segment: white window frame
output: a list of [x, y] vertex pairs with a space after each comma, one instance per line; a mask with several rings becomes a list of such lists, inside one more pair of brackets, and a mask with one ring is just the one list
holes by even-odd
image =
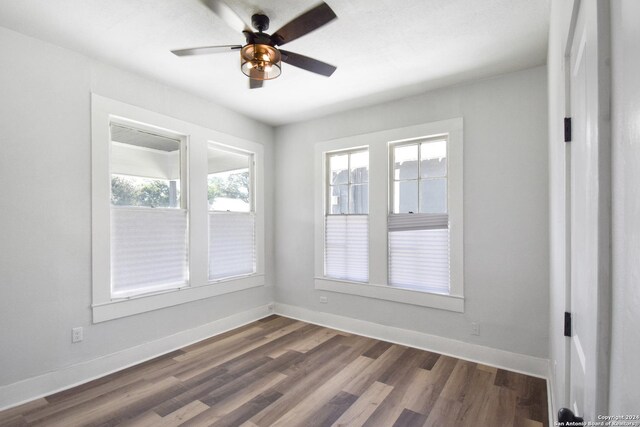
[[[445, 141], [447, 154], [448, 154], [449, 140], [449, 134], [439, 134], [426, 137], [414, 138], [407, 140], [393, 141], [388, 143], [389, 155], [388, 153], [389, 163], [389, 196], [388, 217], [390, 225], [392, 219], [399, 219], [404, 218], [428, 220], [432, 225], [446, 223], [448, 228], [448, 196], [449, 192], [448, 183], [449, 179], [448, 164], [449, 162], [448, 155], [445, 157], [447, 165], [445, 177], [436, 177], [446, 179], [447, 183], [447, 199], [444, 213], [433, 213], [421, 212], [422, 192], [420, 191], [422, 182], [434, 178], [422, 178], [421, 173], [422, 161], [421, 144], [436, 141]], [[409, 146], [415, 146], [417, 150], [417, 177], [414, 179], [395, 179], [394, 173], [394, 169], [396, 161], [395, 154], [395, 149], [399, 147], [406, 147]], [[400, 212], [394, 213], [396, 198], [396, 194], [395, 183], [412, 181], [416, 181], [417, 208], [415, 212]], [[412, 289], [424, 292], [432, 292], [426, 289], [421, 289], [417, 286], [391, 284], [391, 267], [390, 265], [388, 274], [390, 286], [408, 289]], [[391, 244], [389, 244], [388, 251], [388, 260], [391, 260], [392, 255], [391, 250]], [[388, 233], [392, 233], [393, 231], [388, 228]]]
[[[92, 198], [92, 302], [93, 322], [96, 323], [260, 286], [265, 284], [264, 231], [264, 149], [262, 145], [154, 112], [97, 95], [91, 95]], [[186, 146], [186, 154], [183, 162], [189, 165], [185, 185], [187, 189], [186, 200], [188, 204], [188, 251], [189, 257], [188, 286], [122, 298], [112, 298], [110, 278], [111, 273], [110, 244], [111, 181], [110, 176], [110, 126], [111, 122], [121, 122], [137, 128], [155, 129], [161, 133], [183, 136]], [[220, 282], [210, 283], [208, 279], [208, 250], [207, 147], [211, 142], [254, 153], [254, 176], [255, 186], [254, 197], [256, 221], [256, 274]]]
[[[234, 276], [225, 277], [217, 279], [209, 279], [210, 284], [225, 282], [255, 275], [258, 267], [257, 230], [256, 199], [256, 195], [255, 191], [256, 187], [255, 173], [256, 165], [256, 153], [231, 146], [210, 141], [207, 148], [211, 148], [231, 153], [244, 155], [248, 157], [249, 161], [249, 212], [229, 212], [233, 214], [249, 215], [254, 217], [254, 235], [256, 262], [254, 273], [250, 273]], [[229, 213], [224, 211], [208, 210], [208, 214], [217, 214], [224, 215]], [[210, 233], [209, 229], [207, 227], [207, 233]]]
[[[111, 116], [108, 125], [115, 124], [132, 129], [145, 131], [169, 138], [179, 139], [180, 143], [180, 204], [178, 208], [155, 208], [132, 206], [114, 206], [110, 204], [111, 213], [114, 209], [119, 210], [123, 210], [144, 211], [150, 209], [155, 211], [178, 210], [186, 212], [187, 216], [187, 232], [189, 228], [189, 168], [187, 136], [179, 134], [116, 116]], [[143, 296], [173, 290], [186, 289], [189, 285], [189, 273], [187, 272], [184, 283], [176, 284], [168, 284], [161, 287], [154, 287], [151, 289], [144, 290], [136, 292], [122, 293], [117, 296], [113, 294], [112, 283], [110, 289], [111, 301]], [[189, 258], [189, 235], [187, 235], [187, 266]], [[109, 179], [112, 179], [111, 167], [109, 163]], [[111, 198], [111, 189], [109, 192], [109, 201]]]
[[[463, 118], [453, 118], [419, 125], [364, 134], [317, 143], [315, 147], [315, 202], [315, 289], [354, 295], [458, 312], [464, 312], [463, 184]], [[389, 145], [400, 141], [420, 139], [443, 134], [448, 134], [447, 154], [448, 202], [450, 237], [450, 293], [447, 295], [415, 290], [392, 287], [388, 285], [388, 231], [387, 225], [390, 203], [390, 180]], [[333, 151], [356, 149], [360, 147], [368, 147], [369, 151], [369, 283], [362, 283], [324, 278], [324, 222], [326, 162], [324, 160], [326, 153]]]
[[[348, 155], [348, 163], [347, 168], [348, 172], [347, 191], [348, 196], [347, 207], [347, 211], [349, 209], [351, 194], [351, 172], [351, 155], [364, 152], [369, 156], [368, 146], [337, 150], [324, 153], [324, 182], [323, 195], [324, 199], [323, 232], [323, 264], [322, 277], [331, 280], [339, 280], [326, 275], [326, 261], [324, 257], [326, 252], [325, 243], [324, 232], [326, 225], [327, 216], [364, 216], [369, 217], [369, 205], [367, 208], [367, 214], [346, 213], [334, 214], [330, 213], [331, 206], [329, 193], [331, 177], [330, 162], [330, 158], [334, 156], [344, 155]], [[353, 283], [369, 283], [359, 281]], [[367, 185], [370, 183], [367, 180]], [[369, 185], [368, 190], [369, 193]]]
[[[424, 212], [420, 212], [420, 208], [422, 197], [420, 190], [420, 185], [422, 181], [426, 181], [433, 178], [424, 178], [420, 177], [421, 159], [420, 148], [420, 144], [424, 142], [440, 141], [445, 140], [447, 145], [447, 150], [448, 152], [449, 140], [448, 134], [441, 134], [420, 138], [413, 138], [408, 140], [392, 141], [388, 143], [389, 151], [389, 214], [394, 216], [394, 189], [396, 182], [409, 181], [416, 181], [417, 185], [417, 196], [418, 210], [413, 214], [424, 214]], [[393, 168], [395, 163], [394, 152], [394, 148], [405, 146], [418, 146], [418, 158], [417, 171], [418, 175], [416, 179], [401, 179], [395, 180], [393, 172]], [[443, 177], [435, 177], [438, 178], [446, 178], [448, 183], [448, 166], [447, 168], [447, 174]], [[396, 214], [401, 214], [404, 212], [395, 213]], [[447, 158], [447, 167], [448, 165], [448, 156]], [[448, 213], [448, 205], [446, 213]]]

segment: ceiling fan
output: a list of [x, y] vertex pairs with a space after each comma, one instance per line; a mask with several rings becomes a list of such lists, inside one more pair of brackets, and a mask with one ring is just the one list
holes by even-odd
[[269, 28], [269, 19], [266, 15], [259, 13], [253, 15], [251, 19], [252, 26], [258, 31], [252, 31], [238, 15], [222, 0], [204, 0], [205, 5], [219, 16], [230, 27], [245, 34], [246, 45], [229, 45], [200, 47], [176, 50], [170, 51], [176, 56], [185, 56], [240, 51], [242, 72], [250, 78], [250, 89], [262, 87], [264, 80], [274, 79], [281, 74], [281, 61], [314, 73], [330, 77], [337, 68], [332, 65], [300, 54], [276, 48], [303, 36], [335, 19], [337, 16], [329, 6], [323, 2], [292, 20], [271, 35], [264, 32]]

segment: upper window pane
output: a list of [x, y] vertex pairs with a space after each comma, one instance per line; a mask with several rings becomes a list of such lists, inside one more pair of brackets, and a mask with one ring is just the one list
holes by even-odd
[[349, 181], [349, 165], [349, 157], [348, 153], [343, 155], [335, 155], [330, 157], [330, 184], [332, 185], [347, 184]]
[[336, 215], [355, 214], [368, 214], [368, 182], [369, 154], [367, 150], [358, 149], [358, 151], [327, 154], [327, 165], [328, 169], [326, 193], [327, 199], [327, 213]]
[[208, 202], [209, 210], [219, 211], [242, 212], [251, 212], [250, 175], [250, 169], [252, 158], [251, 154], [232, 152], [212, 147], [208, 147]]
[[446, 177], [447, 173], [447, 155], [446, 150], [447, 148], [445, 140], [439, 140], [422, 143], [420, 146], [420, 157], [421, 161], [420, 166], [420, 172], [421, 178], [438, 177]]
[[393, 158], [393, 170], [391, 208], [391, 213], [447, 213], [447, 139], [434, 139], [422, 142], [415, 142], [391, 147], [391, 154]]
[[368, 184], [367, 183], [363, 184], [355, 184], [350, 186], [349, 203], [349, 213], [356, 214], [368, 214]]
[[357, 184], [366, 183], [368, 182], [368, 178], [369, 156], [367, 151], [363, 151], [350, 154], [350, 183]]
[[111, 140], [110, 145], [111, 187], [111, 205], [159, 208], [181, 208], [181, 163], [180, 140], [117, 124], [110, 124]]
[[398, 146], [394, 147], [394, 179], [399, 180], [418, 179], [418, 145], [405, 145], [403, 146]]

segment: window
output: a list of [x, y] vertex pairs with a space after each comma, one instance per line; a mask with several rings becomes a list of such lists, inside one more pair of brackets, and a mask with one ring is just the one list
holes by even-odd
[[324, 275], [331, 278], [361, 282], [368, 282], [368, 150], [361, 150], [348, 152], [328, 153], [326, 157], [327, 180], [326, 187], [325, 245], [325, 270]]
[[449, 294], [449, 237], [447, 207], [447, 140], [445, 135], [426, 139], [390, 144], [392, 205], [390, 211], [388, 222], [389, 272], [389, 285], [445, 294]]
[[[343, 293], [459, 312], [464, 312], [463, 211], [463, 120], [458, 118], [324, 141], [316, 143], [315, 289]], [[366, 167], [357, 174], [358, 157], [366, 153]]]
[[211, 130], [191, 123], [92, 94], [91, 99], [91, 119], [92, 311], [96, 323], [265, 285], [264, 167], [264, 147], [260, 144]]
[[253, 154], [211, 144], [208, 148], [208, 174], [209, 236], [209, 280], [221, 280], [255, 273], [256, 264], [255, 249], [255, 218], [253, 206]]
[[185, 286], [188, 280], [187, 255], [187, 233], [188, 213], [186, 208], [185, 191], [180, 187], [186, 183], [182, 176], [183, 143], [179, 136], [155, 133], [111, 122], [110, 127], [111, 205], [111, 295], [116, 298], [136, 295], [148, 292]]

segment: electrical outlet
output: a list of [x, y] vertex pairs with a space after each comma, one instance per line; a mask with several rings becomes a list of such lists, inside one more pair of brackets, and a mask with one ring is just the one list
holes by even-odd
[[72, 342], [74, 343], [81, 342], [83, 339], [83, 328], [81, 327], [77, 327], [72, 329]]
[[475, 322], [472, 322], [471, 325], [471, 334], [476, 336], [480, 335], [480, 327], [479, 323]]
[[273, 312], [275, 307], [274, 303], [269, 303], [267, 307], [268, 307], [268, 310], [272, 312], [272, 310]]
[[328, 304], [328, 297], [324, 296], [320, 296], [320, 303], [326, 304], [327, 302]]

